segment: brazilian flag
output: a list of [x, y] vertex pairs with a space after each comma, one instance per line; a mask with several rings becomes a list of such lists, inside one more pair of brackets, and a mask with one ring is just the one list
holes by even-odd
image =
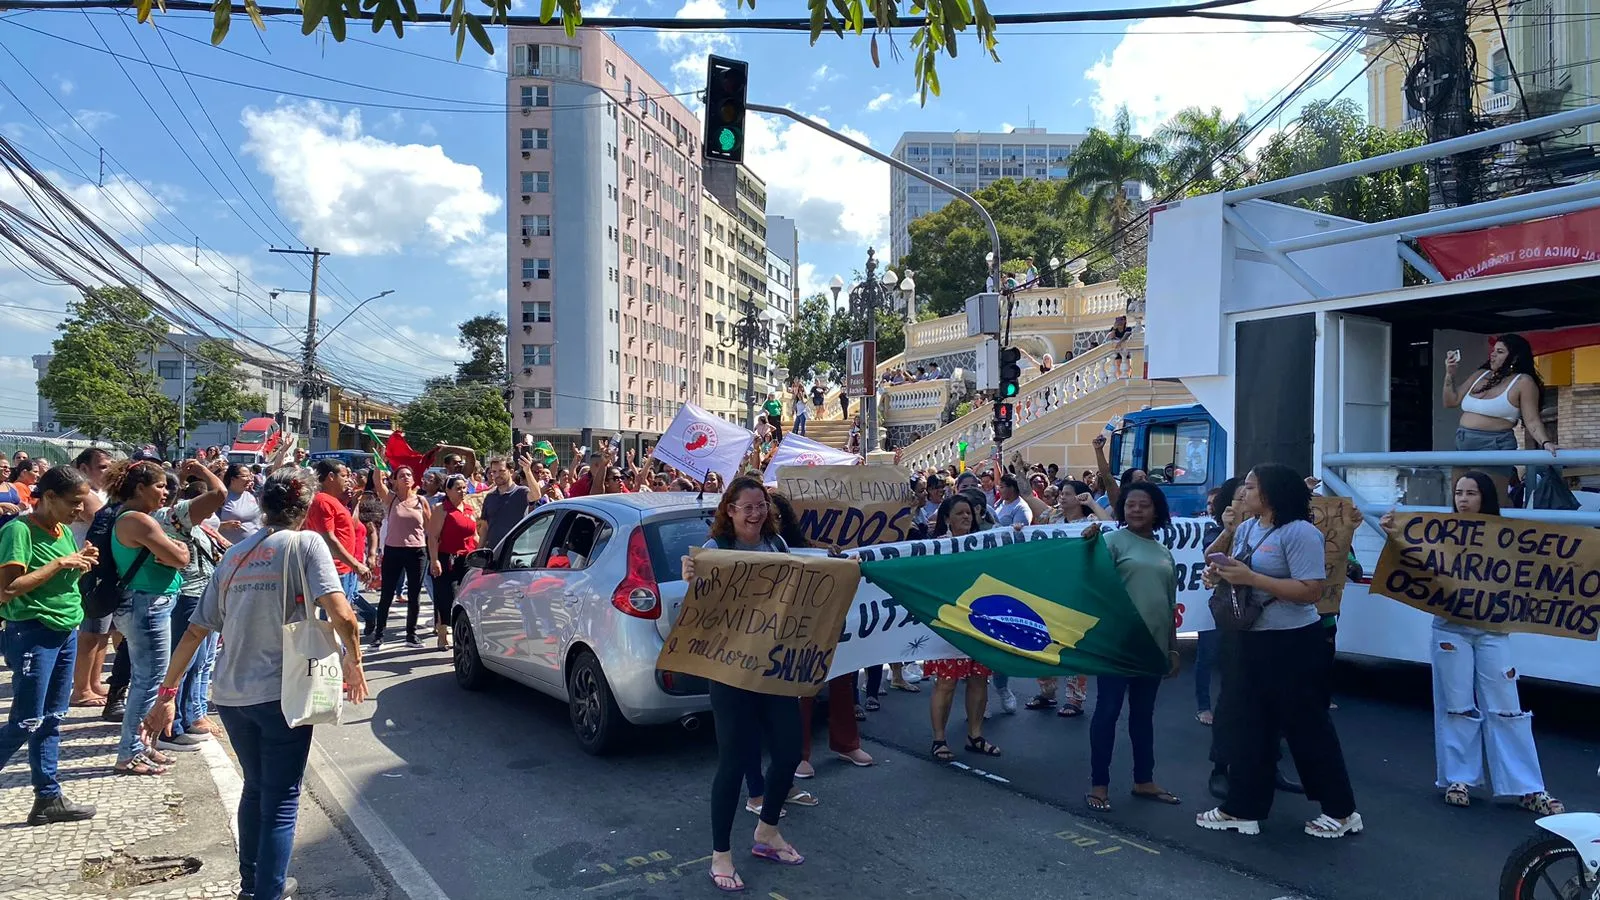
[[1048, 677], [1067, 674], [1140, 676], [1166, 674], [1169, 662], [1130, 599], [1102, 540], [1096, 539], [1035, 540], [989, 549], [862, 562], [861, 574], [970, 657], [997, 672], [1018, 677]]
[[554, 466], [558, 460], [557, 454], [548, 440], [542, 440], [532, 445], [532, 449], [538, 454], [544, 464], [548, 466]]

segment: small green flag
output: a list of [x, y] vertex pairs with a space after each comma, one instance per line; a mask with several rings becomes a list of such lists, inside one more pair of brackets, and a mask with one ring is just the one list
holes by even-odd
[[374, 444], [373, 455], [375, 468], [381, 472], [389, 472], [390, 469], [383, 455], [384, 441], [380, 440], [369, 424], [364, 424], [362, 428], [363, 434]]
[[556, 465], [558, 457], [552, 445], [546, 440], [542, 440], [532, 445], [532, 449], [541, 455], [543, 463], [548, 466]]
[[1048, 677], [1072, 674], [1145, 676], [1166, 674], [1169, 661], [1132, 602], [1102, 539], [1037, 540], [987, 549], [862, 562], [861, 574], [971, 658], [997, 672], [1018, 677]]

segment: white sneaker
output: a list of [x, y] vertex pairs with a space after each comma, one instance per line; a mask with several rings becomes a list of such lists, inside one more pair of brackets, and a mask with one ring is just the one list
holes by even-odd
[[1015, 714], [1018, 708], [1018, 700], [1016, 694], [1009, 687], [999, 692], [999, 696], [1003, 711], [1007, 714]]

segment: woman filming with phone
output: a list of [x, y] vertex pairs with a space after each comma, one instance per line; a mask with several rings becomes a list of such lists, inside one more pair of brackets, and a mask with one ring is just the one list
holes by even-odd
[[[1460, 408], [1462, 412], [1455, 438], [1455, 449], [1463, 451], [1519, 450], [1515, 429], [1520, 422], [1531, 438], [1554, 456], [1559, 447], [1546, 431], [1541, 416], [1544, 385], [1537, 371], [1531, 346], [1525, 338], [1516, 334], [1503, 334], [1495, 340], [1490, 355], [1463, 390], [1456, 385], [1456, 373], [1461, 357], [1460, 350], [1449, 350], [1446, 355], [1442, 401], [1447, 408]], [[1506, 499], [1508, 482], [1514, 471], [1511, 467], [1484, 467], [1476, 467], [1493, 478], [1499, 498]]]

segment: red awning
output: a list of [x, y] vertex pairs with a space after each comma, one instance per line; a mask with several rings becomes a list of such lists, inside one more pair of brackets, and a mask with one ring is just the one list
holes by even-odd
[[1448, 280], [1503, 274], [1600, 260], [1600, 207], [1536, 220], [1469, 231], [1418, 238], [1418, 246]]

